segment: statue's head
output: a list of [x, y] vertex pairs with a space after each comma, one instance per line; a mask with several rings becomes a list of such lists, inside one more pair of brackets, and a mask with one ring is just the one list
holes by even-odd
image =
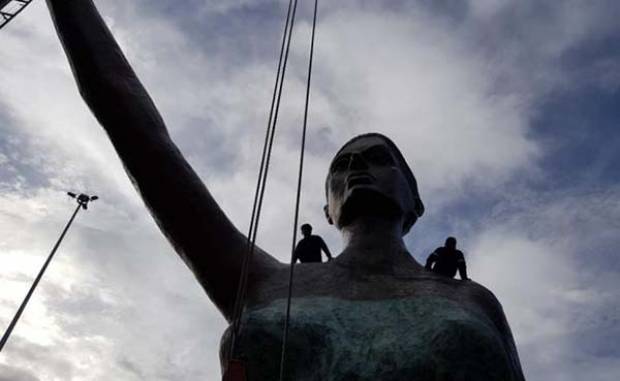
[[350, 140], [338, 151], [331, 164], [326, 181], [327, 204], [324, 209], [329, 222], [340, 229], [354, 222], [358, 217], [372, 215], [388, 217], [403, 218], [403, 236], [424, 212], [424, 207], [418, 192], [416, 179], [401, 153], [394, 143], [385, 136], [374, 132], [357, 136]]

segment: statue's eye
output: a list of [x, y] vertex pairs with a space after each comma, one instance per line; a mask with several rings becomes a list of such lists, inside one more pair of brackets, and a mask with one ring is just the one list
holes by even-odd
[[362, 155], [367, 162], [371, 164], [382, 166], [392, 166], [396, 164], [391, 153], [383, 146], [374, 146], [364, 151]]
[[344, 171], [348, 168], [350, 159], [350, 155], [346, 155], [338, 158], [333, 162], [331, 168], [331, 172], [340, 172]]

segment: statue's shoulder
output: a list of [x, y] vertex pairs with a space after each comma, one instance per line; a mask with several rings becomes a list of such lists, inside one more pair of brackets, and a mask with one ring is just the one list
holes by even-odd
[[515, 374], [515, 380], [524, 380], [523, 374], [521, 368], [519, 358], [510, 327], [506, 317], [502, 306], [500, 302], [493, 292], [484, 286], [472, 281], [468, 281], [467, 289], [469, 299], [475, 302], [493, 322], [500, 334], [511, 361], [511, 365]]
[[465, 281], [462, 289], [463, 295], [466, 299], [475, 304], [477, 308], [483, 311], [494, 323], [498, 329], [504, 333], [504, 332], [508, 330], [508, 326], [502, 305], [494, 293], [486, 287], [474, 281]]
[[481, 284], [471, 280], [461, 281], [464, 287], [464, 291], [470, 296], [478, 300], [483, 301], [487, 303], [496, 305], [501, 309], [501, 305], [495, 294], [488, 288]]

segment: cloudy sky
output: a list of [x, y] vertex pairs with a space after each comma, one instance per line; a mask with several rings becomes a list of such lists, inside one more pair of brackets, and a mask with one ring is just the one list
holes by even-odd
[[[376, 131], [390, 135], [401, 148], [416, 174], [427, 212], [406, 238], [411, 254], [420, 262], [449, 235], [457, 236], [466, 256], [471, 277], [491, 289], [502, 302], [516, 339], [527, 380], [616, 381], [620, 373], [620, 260], [617, 252], [620, 242], [620, 6], [617, 1], [452, 0], [341, 0], [321, 4], [301, 221], [311, 222], [336, 253], [341, 247], [339, 235], [322, 219], [323, 183], [329, 160], [340, 145], [355, 134]], [[68, 190], [98, 193], [102, 198], [76, 222], [0, 358], [0, 381], [95, 380], [214, 380], [219, 377], [218, 346], [226, 323], [162, 236], [128, 180], [108, 140], [80, 98], [43, 1], [38, 0], [0, 34], [0, 329], [6, 327], [75, 204], [64, 194]], [[285, 1], [261, 0], [100, 0], [95, 2], [166, 120], [171, 135], [232, 220], [242, 231], [246, 231], [286, 7]], [[302, 115], [311, 1], [301, 1], [259, 241], [260, 245], [284, 262], [289, 254], [298, 143]]]

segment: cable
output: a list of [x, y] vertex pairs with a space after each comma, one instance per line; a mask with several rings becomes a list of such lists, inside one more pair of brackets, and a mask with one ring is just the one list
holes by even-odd
[[244, 303], [247, 291], [247, 280], [250, 262], [255, 250], [258, 225], [261, 213], [274, 138], [277, 124], [285, 75], [287, 66], [297, 6], [297, 0], [289, 0], [289, 4], [280, 53], [276, 81], [274, 88], [260, 167], [248, 237], [248, 251], [244, 257], [233, 311], [233, 328], [228, 357], [228, 361], [232, 359], [237, 338], [239, 333]]
[[283, 381], [284, 373], [284, 367], [286, 359], [286, 354], [290, 317], [290, 310], [291, 306], [295, 261], [295, 252], [301, 195], [302, 182], [303, 178], [303, 168], [305, 152], [310, 94], [312, 73], [314, 52], [315, 38], [318, 7], [318, 0], [315, 1], [311, 41], [308, 70], [304, 116], [301, 143], [299, 168], [296, 198], [293, 233], [290, 268], [289, 277], [286, 312], [284, 324], [282, 345], [280, 367], [279, 380]]

